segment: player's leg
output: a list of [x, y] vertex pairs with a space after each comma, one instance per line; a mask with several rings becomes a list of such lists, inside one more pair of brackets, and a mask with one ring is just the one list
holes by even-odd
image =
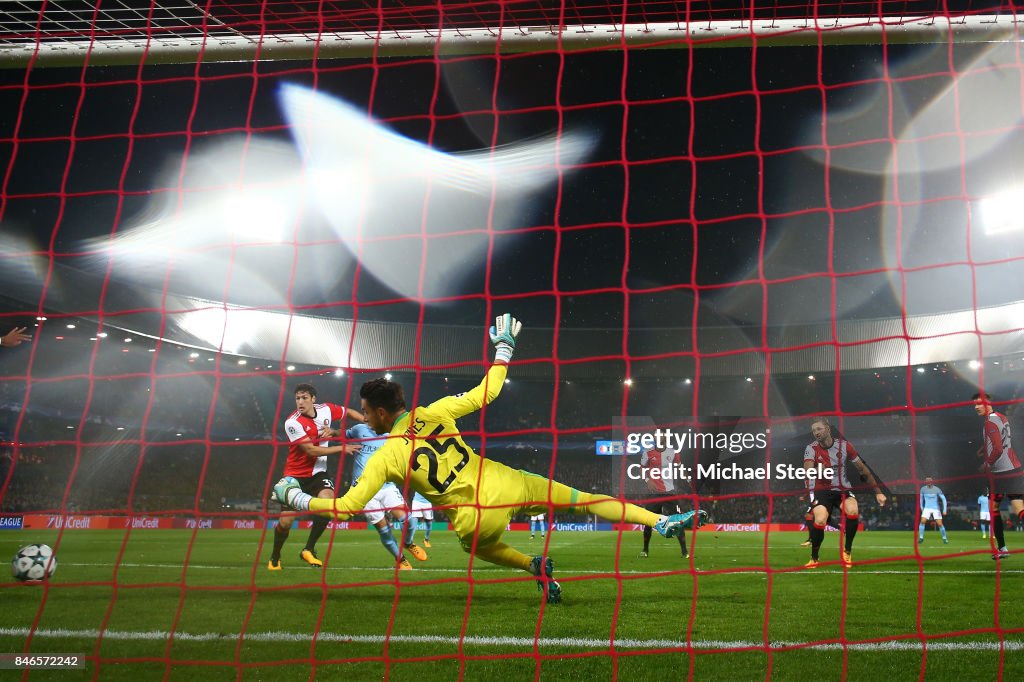
[[1003, 553], [1007, 552], [1005, 544], [1003, 520], [1001, 514], [1000, 507], [1004, 496], [1001, 494], [993, 494], [990, 499], [992, 523], [992, 535], [995, 541], [996, 551], [993, 555], [994, 559], [1002, 558]]
[[843, 562], [848, 565], [852, 565], [852, 551], [853, 543], [859, 527], [859, 509], [857, 501], [852, 495], [848, 495], [844, 501], [843, 509], [845, 542], [842, 557]]
[[1014, 495], [1010, 497], [1010, 510], [1012, 514], [1014, 514], [1016, 521], [1015, 528], [1020, 530], [1024, 521], [1024, 495]]
[[290, 532], [295, 517], [295, 513], [283, 512], [279, 517], [274, 529], [274, 535], [272, 551], [268, 564], [268, 570], [281, 570], [281, 552]]
[[[425, 561], [429, 558], [425, 551], [413, 542], [411, 536], [406, 541], [403, 536], [403, 549], [419, 561]], [[401, 509], [392, 509], [392, 514], [397, 521], [408, 524], [406, 528], [411, 527], [412, 521], [407, 514], [405, 510]]]
[[537, 520], [531, 516], [530, 519], [530, 540], [535, 539], [535, 531], [538, 524]]
[[398, 544], [395, 539], [379, 492], [367, 503], [364, 515], [368, 523], [376, 529], [382, 546], [389, 552], [402, 570], [410, 570], [411, 566], [403, 556]]
[[537, 513], [547, 506], [548, 499], [558, 508], [576, 514], [594, 514], [607, 521], [613, 522], [633, 523], [652, 527], [665, 537], [675, 537], [695, 523], [700, 526], [707, 520], [707, 513], [703, 510], [666, 517], [661, 516], [641, 507], [609, 496], [582, 492], [560, 483], [523, 471], [525, 486], [525, 510]]
[[[397, 487], [389, 484], [384, 486], [379, 494], [383, 505], [398, 522], [402, 523], [407, 520], [408, 511], [405, 501]], [[421, 562], [428, 559], [426, 552], [412, 541], [411, 537], [406, 537], [410, 526], [405, 526], [403, 534], [403, 550]]]
[[812, 496], [804, 514], [805, 525], [808, 534], [806, 540], [800, 545], [804, 547], [809, 547], [812, 543], [812, 532], [814, 520], [813, 507], [813, 496]]
[[[322, 567], [323, 563], [317, 556], [315, 549], [316, 544], [326, 529], [330, 521], [328, 517], [316, 515], [313, 519], [305, 547], [300, 553], [300, 558], [313, 568]], [[304, 491], [309, 493], [320, 499], [335, 499], [335, 493], [333, 481], [323, 472], [314, 476]]]
[[382, 519], [373, 524], [377, 531], [381, 542], [384, 547], [393, 557], [397, 562], [400, 570], [411, 570], [412, 566], [404, 556], [397, 541], [395, 540], [390, 521], [385, 513]]
[[424, 547], [429, 548], [431, 547], [430, 540], [431, 531], [432, 529], [433, 515], [432, 511], [425, 511], [421, 513], [421, 518], [424, 525], [424, 539], [423, 543]]
[[537, 584], [539, 589], [545, 592], [547, 602], [552, 604], [561, 602], [561, 588], [559, 583], [553, 579], [553, 562], [550, 557], [530, 556], [524, 554], [502, 542], [496, 542], [483, 545], [478, 545], [474, 554], [479, 558], [494, 564], [524, 570], [537, 577]]
[[[546, 599], [548, 603], [559, 603], [561, 599], [561, 591], [560, 584], [552, 579], [553, 571], [553, 561], [549, 558], [538, 556], [531, 557], [513, 548], [502, 542], [494, 542], [482, 546], [478, 544], [474, 556], [494, 564], [524, 570], [537, 577], [538, 588], [546, 592]], [[469, 550], [463, 542], [464, 549]]]
[[[667, 502], [662, 505], [661, 512], [666, 515], [681, 514], [681, 507], [676, 503], [672, 502]], [[687, 549], [686, 538], [686, 532], [679, 534], [677, 537], [680, 545], [681, 557], [685, 559], [690, 557]]]
[[987, 539], [989, 522], [986, 518], [981, 518], [979, 521], [979, 526], [982, 532], [982, 540]]
[[558, 583], [551, 579], [553, 571], [553, 561], [547, 557], [531, 557], [505, 544], [501, 539], [512, 517], [524, 510], [510, 507], [485, 508], [469, 507], [462, 507], [448, 512], [454, 532], [459, 539], [463, 550], [483, 560], [497, 565], [524, 570], [539, 578], [537, 582], [538, 588], [545, 591], [548, 603], [557, 603], [561, 601], [561, 589]]
[[[485, 545], [478, 545], [473, 553], [477, 557], [493, 564], [522, 570], [530, 572], [533, 557], [517, 550], [502, 542], [496, 542]], [[463, 542], [463, 549], [468, 552], [472, 550], [472, 543]]]
[[920, 515], [918, 533], [918, 544], [922, 544], [924, 541], [924, 535], [926, 527], [927, 521], [925, 510], [921, 509], [919, 511]]
[[937, 527], [940, 532], [941, 537], [944, 544], [948, 544], [947, 533], [943, 522], [940, 513], [940, 516], [936, 518], [936, 523]]
[[653, 534], [653, 528], [649, 526], [643, 526], [643, 548], [640, 554], [640, 558], [647, 558], [649, 554], [649, 546], [650, 540]]
[[[647, 558], [649, 555], [649, 548], [650, 540], [653, 534], [653, 527], [644, 525], [643, 530], [643, 548], [640, 554], [640, 558]], [[661, 502], [647, 502], [642, 506], [647, 510], [657, 514], [661, 514]]]
[[[1010, 554], [1005, 542], [1005, 531], [1001, 515], [998, 511], [998, 505], [992, 510], [993, 518], [993, 537], [996, 539], [997, 551], [993, 556], [994, 559], [1008, 558]], [[1008, 500], [1008, 513], [1013, 517], [1015, 528], [1019, 528], [1021, 523], [1024, 523], [1024, 495], [1008, 494], [1005, 496]], [[996, 529], [998, 523], [999, 532], [997, 536]]]
[[820, 549], [824, 539], [825, 530], [831, 511], [834, 496], [829, 491], [816, 495], [813, 505], [813, 520], [811, 530], [811, 557], [805, 567], [814, 568], [818, 566]]
[[419, 525], [419, 518], [415, 513], [411, 513], [406, 516], [403, 535], [403, 544], [412, 544]]

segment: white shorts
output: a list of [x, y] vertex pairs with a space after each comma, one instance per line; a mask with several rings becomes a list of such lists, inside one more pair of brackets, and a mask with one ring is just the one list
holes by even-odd
[[940, 521], [942, 520], [942, 516], [939, 510], [934, 508], [924, 508], [921, 513], [921, 521], [933, 520]]
[[414, 498], [410, 514], [412, 517], [416, 517], [431, 521], [433, 520], [433, 508], [428, 504], [425, 505]]
[[385, 518], [386, 510], [388, 514], [396, 509], [404, 510], [406, 506], [404, 500], [397, 487], [392, 484], [389, 484], [382, 487], [372, 499], [367, 503], [366, 508], [363, 513], [369, 524], [375, 525]]
[[534, 515], [530, 516], [530, 521], [533, 522], [538, 521], [543, 522], [545, 518], [545, 514], [540, 514], [538, 515]]
[[987, 512], [981, 512], [980, 515], [979, 520], [982, 521], [990, 521], [991, 517], [990, 512], [986, 511]]

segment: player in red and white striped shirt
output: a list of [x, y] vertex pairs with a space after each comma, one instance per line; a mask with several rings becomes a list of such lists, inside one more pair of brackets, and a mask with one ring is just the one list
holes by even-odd
[[977, 415], [985, 418], [983, 430], [983, 442], [977, 453], [984, 460], [979, 470], [988, 472], [992, 521], [992, 534], [996, 547], [993, 559], [1001, 559], [1011, 556], [1005, 544], [1003, 520], [999, 508], [1003, 498], [1009, 499], [1010, 512], [1017, 515], [1017, 523], [1024, 523], [1024, 469], [1018, 456], [1012, 446], [1011, 429], [1006, 416], [993, 410], [990, 394], [977, 393], [972, 397]]
[[[297, 409], [285, 420], [285, 431], [289, 441], [289, 448], [283, 475], [297, 478], [304, 491], [316, 497], [334, 498], [335, 487], [327, 472], [327, 455], [356, 452], [361, 446], [360, 442], [347, 445], [331, 446], [324, 436], [330, 432], [331, 422], [344, 420], [346, 416], [357, 421], [363, 421], [362, 413], [331, 403], [316, 403], [317, 391], [312, 385], [304, 383], [296, 386], [294, 393]], [[280, 556], [296, 515], [290, 511], [281, 514], [275, 526], [272, 552], [268, 564], [268, 570], [276, 571], [282, 569]], [[327, 526], [329, 519], [318, 515], [314, 520], [305, 547], [300, 553], [300, 559], [315, 568], [323, 565], [315, 553], [315, 545]]]
[[808, 485], [813, 494], [812, 504], [813, 524], [811, 531], [811, 557], [804, 568], [815, 568], [819, 566], [819, 550], [824, 538], [824, 532], [832, 510], [839, 508], [845, 521], [842, 527], [845, 543], [841, 558], [846, 566], [852, 565], [852, 548], [859, 524], [859, 509], [857, 501], [853, 494], [850, 473], [851, 468], [856, 469], [862, 479], [874, 490], [877, 503], [883, 507], [887, 500], [872, 472], [861, 459], [853, 444], [844, 438], [834, 436], [832, 427], [828, 418], [823, 416], [814, 419], [811, 424], [811, 433], [815, 440], [805, 447], [804, 460], [805, 469], [821, 472], [831, 468], [832, 478], [808, 478]]

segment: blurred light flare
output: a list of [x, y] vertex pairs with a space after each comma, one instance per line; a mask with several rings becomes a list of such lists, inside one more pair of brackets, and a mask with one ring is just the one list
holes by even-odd
[[983, 198], [980, 203], [982, 226], [986, 235], [997, 235], [1024, 231], [1024, 187], [1017, 187]]
[[[287, 338], [295, 317], [286, 312], [288, 304], [322, 301], [356, 264], [402, 297], [414, 300], [472, 293], [466, 282], [470, 273], [481, 273], [496, 230], [524, 226], [537, 209], [532, 195], [553, 185], [572, 167], [585, 161], [596, 142], [595, 134], [573, 131], [496, 148], [448, 154], [397, 134], [346, 103], [300, 86], [282, 87], [279, 100], [295, 142], [266, 138], [228, 138], [191, 151], [184, 176], [180, 160], [171, 160], [153, 186], [182, 188], [178, 191], [156, 193], [144, 216], [116, 233], [85, 242], [83, 250], [93, 253], [88, 268], [115, 281], [148, 287], [156, 297], [162, 289], [212, 307], [173, 314], [176, 329], [225, 352], [241, 353], [251, 338]], [[298, 342], [295, 360], [323, 363]], [[359, 367], [354, 357], [332, 352], [334, 362]], [[502, 248], [514, 247], [515, 236], [501, 241]], [[330, 242], [338, 241], [352, 256], [342, 253]], [[284, 312], [267, 311], [270, 306], [284, 306]], [[46, 269], [38, 262], [39, 280]]]

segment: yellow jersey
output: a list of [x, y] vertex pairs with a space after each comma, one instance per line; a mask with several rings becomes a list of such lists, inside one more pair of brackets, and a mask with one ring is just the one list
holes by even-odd
[[455, 423], [457, 419], [479, 410], [498, 396], [504, 384], [507, 368], [504, 363], [491, 366], [482, 382], [472, 390], [456, 396], [449, 396], [400, 415], [388, 435], [387, 442], [370, 457], [359, 479], [334, 505], [335, 513], [343, 519], [360, 512], [386, 481], [402, 487], [408, 478], [410, 488], [424, 496], [433, 506], [446, 512], [463, 543], [476, 531], [485, 536], [504, 531], [509, 516], [525, 503], [523, 473], [498, 462], [481, 458], [462, 438]]

